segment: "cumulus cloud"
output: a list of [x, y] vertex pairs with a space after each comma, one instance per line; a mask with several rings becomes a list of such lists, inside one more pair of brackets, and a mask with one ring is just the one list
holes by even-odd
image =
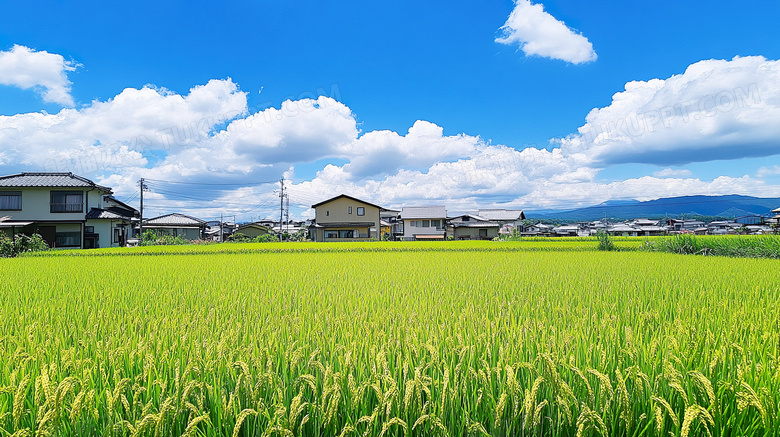
[[660, 178], [677, 177], [688, 177], [692, 175], [692, 171], [685, 169], [677, 169], [667, 168], [653, 173], [653, 176]]
[[22, 89], [33, 89], [40, 93], [44, 101], [48, 103], [55, 103], [65, 106], [72, 107], [74, 103], [71, 93], [71, 84], [66, 74], [76, 69], [79, 65], [72, 61], [66, 61], [63, 56], [45, 51], [37, 51], [24, 46], [15, 45], [8, 51], [0, 51], [0, 84], [18, 87]]
[[[615, 162], [642, 161], [644, 147], [674, 156], [682, 154], [721, 159], [712, 153], [714, 141], [730, 125], [738, 146], [774, 132], [775, 109], [780, 103], [771, 79], [777, 63], [759, 58], [738, 58], [733, 61], [706, 61], [692, 66], [680, 77], [629, 84], [608, 107], [592, 110], [585, 128], [601, 125], [616, 126], [629, 114], [659, 113], [655, 130], [619, 137], [612, 129], [589, 138], [587, 129], [557, 142], [562, 146], [549, 149], [530, 147], [519, 150], [466, 134], [446, 135], [442, 126], [420, 119], [404, 132], [380, 131], [361, 132], [355, 115], [347, 105], [327, 96], [286, 101], [278, 107], [250, 113], [246, 96], [231, 79], [210, 81], [180, 95], [159, 87], [129, 88], [107, 101], [95, 101], [79, 109], [62, 109], [58, 114], [34, 113], [0, 117], [0, 174], [21, 171], [72, 171], [114, 188], [119, 196], [130, 196], [137, 191], [138, 178], [220, 184], [211, 189], [170, 185], [150, 181], [149, 206], [159, 213], [177, 211], [204, 217], [220, 213], [259, 214], [279, 208], [274, 183], [282, 175], [293, 180], [295, 167], [305, 162], [328, 162], [311, 178], [288, 186], [291, 204], [302, 208], [343, 192], [385, 206], [445, 204], [454, 212], [482, 207], [566, 208], [590, 205], [612, 199], [633, 198], [644, 200], [667, 196], [701, 194], [740, 194], [780, 196], [780, 190], [760, 179], [778, 170], [766, 167], [754, 177], [697, 179], [688, 171], [669, 167], [650, 175], [609, 183], [598, 180], [599, 171]], [[714, 96], [700, 108], [690, 105], [687, 122], [676, 120], [661, 108], [705, 96]], [[712, 125], [712, 132], [696, 128], [696, 134], [683, 135], [696, 121], [697, 113]], [[736, 99], [727, 112], [728, 95]], [[732, 93], [718, 95], [724, 88]]]
[[568, 153], [585, 155], [594, 165], [603, 166], [620, 163], [647, 163], [659, 165], [675, 165], [716, 160], [771, 156], [779, 153], [780, 121], [780, 62], [756, 57], [736, 57], [731, 60], [705, 60], [690, 65], [684, 73], [667, 78], [628, 82], [624, 91], [615, 94], [609, 107], [592, 109], [576, 134], [552, 141]]
[[529, 56], [538, 56], [561, 60], [575, 64], [579, 64], [594, 61], [598, 58], [590, 41], [584, 36], [578, 33], [545, 11], [542, 4], [532, 4], [530, 0], [516, 0], [516, 6], [502, 28], [503, 36], [495, 39], [499, 43], [509, 45], [517, 44], [524, 53]]
[[128, 88], [109, 101], [95, 101], [80, 109], [64, 109], [55, 114], [41, 113], [27, 113], [0, 117], [0, 146], [8, 162], [38, 170], [90, 173], [146, 165], [148, 161], [172, 152], [177, 148], [192, 146], [211, 136], [211, 131], [217, 126], [245, 112], [247, 108], [246, 97], [231, 80], [211, 80], [205, 85], [193, 87], [186, 96], [148, 86], [141, 89]]

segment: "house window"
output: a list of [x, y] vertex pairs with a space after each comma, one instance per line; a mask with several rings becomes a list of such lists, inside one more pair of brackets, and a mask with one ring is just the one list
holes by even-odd
[[325, 234], [325, 238], [332, 239], [338, 238], [338, 232], [336, 231], [326, 231]]
[[410, 227], [415, 227], [417, 226], [416, 221], [410, 221], [409, 223]]
[[50, 212], [55, 213], [78, 213], [83, 212], [83, 192], [77, 191], [51, 191], [51, 197]]
[[354, 230], [342, 230], [338, 231], [338, 237], [341, 238], [354, 238]]
[[487, 229], [479, 229], [479, 236], [482, 237], [487, 237]]
[[365, 208], [363, 207], [358, 207], [357, 210], [357, 215], [360, 216], [364, 216], [365, 214]]
[[353, 208], [354, 207], [350, 206], [348, 208], [348, 214], [352, 214], [353, 212]]
[[94, 226], [85, 226], [84, 230], [86, 234], [87, 233], [94, 233]]
[[22, 208], [22, 193], [19, 191], [10, 191], [12, 192], [4, 191], [0, 191], [0, 210], [16, 211], [20, 211]]
[[329, 216], [329, 211], [326, 211], [326, 216]]
[[469, 221], [469, 217], [467, 216], [463, 216], [462, 219], [463, 222], [467, 222]]
[[430, 227], [430, 221], [428, 220], [423, 220], [422, 223], [422, 227]]
[[122, 237], [122, 233], [120, 228], [117, 228], [113, 229], [113, 242], [116, 243], [121, 243]]
[[77, 231], [75, 232], [55, 232], [55, 247], [80, 247], [81, 233]]
[[430, 225], [431, 227], [440, 228], [441, 226], [441, 221], [439, 220], [431, 220]]

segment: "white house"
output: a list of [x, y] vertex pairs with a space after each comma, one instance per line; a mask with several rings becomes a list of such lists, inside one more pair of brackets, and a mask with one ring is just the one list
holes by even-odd
[[402, 240], [406, 241], [427, 240], [445, 240], [447, 215], [445, 206], [420, 206], [418, 207], [403, 207], [399, 215], [399, 219], [403, 222], [403, 233]]
[[0, 177], [0, 216], [9, 217], [0, 224], [0, 231], [11, 237], [17, 234], [39, 234], [51, 248], [79, 248], [120, 247], [125, 245], [131, 229], [131, 221], [138, 216], [138, 211], [112, 197], [112, 189], [95, 184], [91, 180], [69, 173], [54, 173], [28, 172]]

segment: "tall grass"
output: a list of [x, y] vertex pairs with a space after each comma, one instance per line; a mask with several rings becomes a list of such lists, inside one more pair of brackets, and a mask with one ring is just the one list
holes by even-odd
[[340, 252], [212, 253], [150, 256], [28, 257], [0, 260], [0, 435], [174, 435], [229, 436], [272, 435], [316, 436], [509, 435], [776, 435], [780, 429], [780, 287], [775, 260], [682, 257], [659, 253], [576, 251], [352, 251], [339, 244]]
[[684, 234], [675, 236], [651, 240], [644, 242], [643, 249], [649, 251], [683, 254], [695, 254], [733, 257], [766, 258], [776, 259], [780, 258], [780, 236], [776, 235], [750, 236], [698, 236]]

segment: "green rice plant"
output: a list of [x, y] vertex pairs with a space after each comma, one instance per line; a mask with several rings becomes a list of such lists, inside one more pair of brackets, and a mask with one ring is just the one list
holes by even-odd
[[551, 436], [777, 435], [780, 430], [780, 289], [777, 260], [715, 257], [682, 257], [676, 254], [635, 251], [599, 252], [592, 241], [570, 242], [496, 242], [316, 244], [235, 244], [53, 253], [0, 260], [0, 435], [246, 436], [269, 435], [318, 436], [506, 435]]

